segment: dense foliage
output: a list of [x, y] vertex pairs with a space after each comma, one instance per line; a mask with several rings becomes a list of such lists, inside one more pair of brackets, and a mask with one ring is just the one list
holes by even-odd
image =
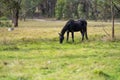
[[[0, 16], [4, 16], [11, 17], [12, 12], [10, 11], [16, 7], [15, 1], [16, 2], [20, 1], [22, 2], [18, 5], [17, 5], [20, 9], [20, 15], [19, 13], [20, 18], [24, 18], [25, 19], [26, 17], [31, 18], [38, 17], [36, 18], [47, 17], [55, 17], [56, 19], [60, 19], [77, 18], [82, 18], [96, 20], [103, 20], [108, 21], [106, 20], [111, 19], [111, 4], [112, 0], [1, 0], [0, 5]], [[115, 15], [118, 19], [120, 16], [119, 14], [120, 10], [120, 1], [118, 0], [113, 0], [113, 3], [115, 7]]]
[[[102, 19], [106, 20], [111, 18], [111, 0], [57, 0], [56, 9], [56, 16], [58, 19], [63, 18], [82, 18], [91, 19], [95, 20]], [[114, 0], [113, 4], [114, 3], [119, 9], [120, 1], [118, 0]], [[115, 13], [116, 17], [120, 17], [118, 14], [118, 10], [116, 9], [115, 8], [116, 15]]]

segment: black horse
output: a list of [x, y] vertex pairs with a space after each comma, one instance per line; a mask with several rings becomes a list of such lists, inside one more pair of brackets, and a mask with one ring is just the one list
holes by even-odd
[[80, 31], [82, 35], [82, 42], [84, 39], [84, 35], [85, 35], [87, 40], [88, 40], [87, 31], [87, 21], [83, 19], [77, 20], [79, 21], [75, 21], [71, 19], [66, 23], [66, 24], [61, 31], [61, 33], [59, 33], [60, 38], [59, 36], [60, 43], [62, 43], [64, 39], [64, 35], [66, 31], [67, 33], [67, 42], [69, 38], [69, 32], [71, 32], [72, 36], [72, 40], [74, 43], [74, 32], [76, 32]]

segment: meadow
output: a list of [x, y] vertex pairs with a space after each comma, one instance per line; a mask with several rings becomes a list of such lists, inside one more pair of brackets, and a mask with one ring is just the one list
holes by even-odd
[[75, 33], [75, 41], [76, 42], [72, 43], [71, 37], [68, 43], [65, 39], [63, 43], [64, 44], [59, 44], [59, 36], [58, 34], [61, 30], [64, 25], [65, 25], [66, 21], [60, 21], [38, 20], [28, 20], [26, 21], [19, 21], [19, 27], [14, 29], [13, 31], [8, 31], [7, 28], [3, 27], [0, 28], [0, 80], [120, 80], [120, 23], [115, 23], [115, 40], [111, 40], [111, 25], [113, 25], [109, 22], [100, 22], [88, 21], [88, 34], [89, 40], [84, 40], [86, 41], [81, 42], [81, 35], [79, 32]]

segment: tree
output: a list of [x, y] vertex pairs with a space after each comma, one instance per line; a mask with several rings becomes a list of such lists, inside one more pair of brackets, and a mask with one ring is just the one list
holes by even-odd
[[22, 0], [21, 7], [21, 12], [20, 17], [23, 18], [24, 18], [24, 21], [26, 17], [31, 18], [33, 18], [36, 13], [36, 8], [40, 9], [39, 8], [39, 6], [43, 0]]
[[10, 4], [13, 4], [11, 11], [12, 11], [12, 17], [13, 19], [12, 20], [14, 24], [14, 27], [18, 27], [18, 23], [19, 13], [20, 8], [21, 0], [16, 0], [18, 1], [12, 1], [14, 2]]
[[55, 9], [55, 17], [58, 19], [64, 18], [63, 7], [64, 9], [65, 1], [63, 0], [57, 0], [57, 3]]
[[8, 11], [11, 13], [8, 13], [12, 15], [12, 22], [14, 23], [14, 27], [18, 27], [18, 23], [19, 13], [20, 8], [21, 0], [1, 0], [1, 3], [5, 5], [4, 6], [6, 10], [5, 11], [9, 10]]
[[42, 0], [40, 4], [39, 5], [39, 9], [41, 9], [42, 15], [48, 17], [55, 17], [55, 8], [57, 0]]
[[115, 7], [119, 12], [120, 10], [117, 6], [113, 1], [114, 0], [111, 0], [111, 12], [112, 16], [111, 14], [112, 18], [112, 39], [116, 38], [115, 37], [115, 34], [114, 31], [115, 33], [114, 29], [114, 25], [115, 13]]

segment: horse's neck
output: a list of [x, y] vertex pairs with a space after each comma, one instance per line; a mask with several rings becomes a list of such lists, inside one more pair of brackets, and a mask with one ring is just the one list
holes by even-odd
[[61, 34], [63, 37], [65, 33], [68, 29], [70, 24], [74, 22], [74, 20], [69, 20], [63, 28], [61, 32]]
[[61, 35], [64, 36], [64, 35], [67, 30], [67, 28], [63, 28], [61, 32]]

